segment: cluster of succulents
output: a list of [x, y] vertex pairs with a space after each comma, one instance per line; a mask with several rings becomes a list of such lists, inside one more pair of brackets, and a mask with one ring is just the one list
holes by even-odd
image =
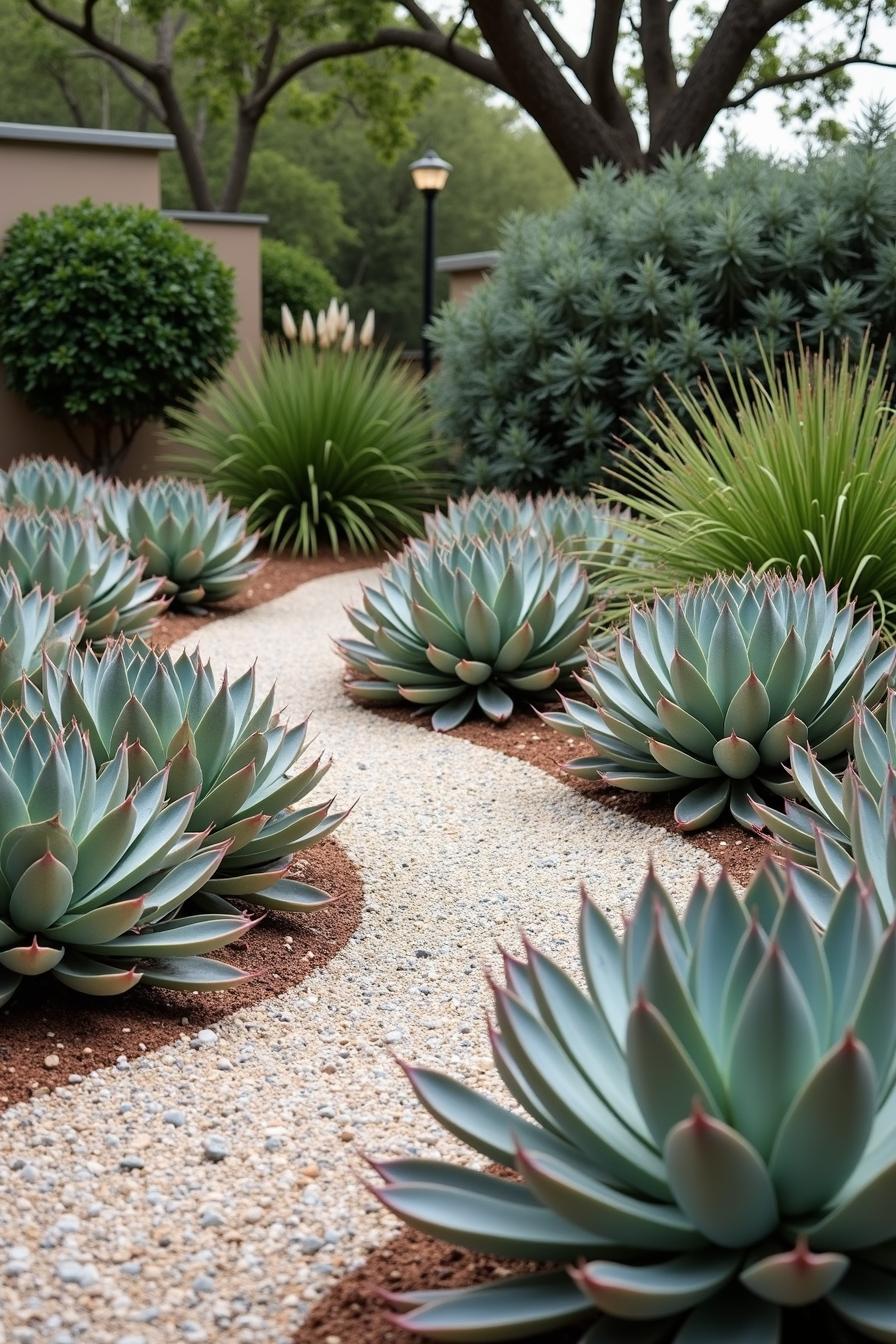
[[0, 505], [6, 509], [26, 508], [40, 513], [46, 510], [65, 511], [73, 515], [93, 515], [102, 486], [100, 480], [93, 472], [82, 472], [70, 462], [54, 458], [31, 457], [16, 458], [6, 470], [0, 470]]
[[238, 940], [253, 922], [239, 912], [182, 912], [186, 903], [216, 872], [228, 848], [227, 841], [205, 846], [203, 831], [188, 831], [194, 811], [195, 794], [172, 788], [168, 765], [135, 786], [131, 785], [127, 743], [122, 743], [108, 761], [98, 765], [87, 733], [75, 724], [63, 730], [46, 719], [6, 710], [0, 740], [0, 794], [3, 800], [0, 854], [0, 1004], [7, 1002], [24, 978], [50, 973], [69, 987], [94, 996], [117, 995], [143, 983], [186, 990], [223, 989], [244, 979], [243, 972], [202, 955]]
[[199, 610], [237, 594], [264, 563], [253, 556], [258, 537], [247, 533], [244, 513], [232, 513], [224, 496], [210, 497], [203, 486], [174, 478], [156, 478], [130, 486], [119, 483], [108, 484], [102, 495], [102, 521], [107, 531], [145, 560], [147, 575], [163, 580], [163, 589], [180, 606], [188, 610]]
[[620, 939], [592, 900], [583, 899], [580, 927], [581, 975], [574, 978], [529, 944], [523, 960], [505, 955], [505, 985], [495, 984], [491, 1046], [495, 1067], [514, 1104], [508, 1108], [434, 1069], [405, 1066], [423, 1108], [480, 1157], [517, 1172], [517, 1181], [424, 1156], [377, 1163], [379, 1199], [409, 1225], [460, 1247], [545, 1264], [545, 1271], [505, 1276], [475, 1288], [389, 1295], [396, 1324], [424, 1338], [461, 1341], [526, 1339], [552, 1331], [581, 1329], [580, 1344], [692, 1344], [737, 1339], [776, 1344], [786, 1323], [789, 1338], [890, 1340], [896, 1337], [894, 1106], [896, 1071], [896, 963], [894, 931], [855, 877], [838, 893], [824, 933], [812, 922], [801, 900], [798, 881], [769, 861], [740, 900], [724, 873], [712, 888], [699, 879], [682, 918], [651, 871]]
[[95, 641], [117, 634], [141, 634], [149, 630], [169, 603], [161, 593], [162, 579], [143, 579], [145, 560], [133, 558], [128, 547], [100, 533], [95, 522], [48, 509], [38, 512], [20, 509], [0, 516], [0, 568], [14, 573], [24, 591], [37, 587], [53, 595], [56, 618], [81, 610], [86, 620], [82, 638]]
[[437, 509], [425, 519], [426, 533], [430, 540], [442, 542], [484, 540], [498, 533], [530, 532], [545, 538], [559, 549], [568, 552], [585, 551], [595, 564], [602, 556], [608, 561], [620, 554], [627, 532], [628, 511], [602, 503], [594, 495], [578, 496], [565, 491], [549, 492], [543, 495], [519, 497], [507, 491], [477, 490], [458, 499], [449, 499], [444, 509]]
[[[103, 765], [125, 748], [130, 784], [134, 787], [168, 770], [168, 797], [194, 796], [190, 825], [202, 834], [202, 848], [226, 846], [221, 863], [193, 901], [209, 911], [234, 913], [233, 897], [267, 909], [309, 911], [329, 899], [322, 892], [287, 876], [294, 855], [336, 829], [346, 813], [331, 811], [332, 799], [300, 806], [329, 768], [319, 757], [305, 762], [307, 722], [287, 727], [274, 712], [274, 687], [263, 698], [257, 695], [254, 667], [231, 682], [225, 674], [220, 683], [198, 653], [156, 651], [138, 639], [119, 639], [98, 650], [72, 651], [63, 665], [44, 664], [39, 687], [26, 678], [21, 691], [21, 713], [34, 719], [45, 718], [59, 729], [74, 720], [88, 736], [96, 760]], [[0, 714], [0, 737], [7, 716]]]
[[763, 825], [756, 808], [768, 793], [785, 797], [796, 789], [787, 771], [792, 743], [812, 748], [819, 760], [840, 760], [850, 744], [854, 703], [875, 707], [883, 698], [896, 658], [892, 647], [878, 652], [878, 635], [870, 612], [856, 621], [853, 603], [840, 608], [836, 589], [827, 589], [823, 581], [747, 573], [741, 577], [719, 575], [631, 610], [627, 628], [617, 630], [614, 653], [591, 652], [586, 674], [578, 679], [594, 704], [564, 699], [564, 712], [544, 715], [559, 730], [584, 739], [594, 751], [567, 766], [578, 777], [604, 780], [624, 789], [648, 792], [685, 791], [674, 812], [681, 828], [691, 831], [711, 824], [727, 810], [746, 828]]
[[516, 700], [535, 701], [556, 693], [584, 661], [583, 646], [592, 624], [592, 606], [586, 574], [579, 564], [533, 533], [514, 532], [469, 540], [412, 542], [384, 566], [377, 586], [363, 586], [362, 607], [347, 613], [361, 639], [342, 638], [336, 644], [349, 669], [348, 691], [361, 702], [390, 705], [408, 701], [422, 712], [433, 706], [432, 726], [442, 732], [458, 726], [476, 707], [496, 723], [510, 718]]

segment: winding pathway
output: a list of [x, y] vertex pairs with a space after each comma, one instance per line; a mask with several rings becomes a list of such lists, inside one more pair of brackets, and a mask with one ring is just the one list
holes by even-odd
[[318, 579], [267, 605], [208, 627], [200, 646], [216, 665], [240, 669], [257, 656], [260, 684], [276, 679], [287, 716], [312, 715], [320, 740], [336, 760], [328, 779], [342, 800], [360, 799], [338, 836], [364, 877], [367, 900], [363, 924], [343, 951], [298, 987], [224, 1019], [205, 1042], [191, 1036], [186, 999], [184, 1035], [179, 1043], [89, 1075], [83, 1082], [13, 1107], [0, 1116], [0, 1339], [16, 1344], [176, 1344], [226, 1339], [237, 1344], [289, 1344], [310, 1305], [336, 1276], [355, 1265], [396, 1226], [358, 1183], [362, 1153], [451, 1155], [456, 1147], [417, 1106], [388, 1049], [450, 1069], [486, 1088], [495, 1082], [486, 1054], [482, 966], [499, 940], [514, 948], [521, 926], [544, 949], [569, 965], [574, 955], [578, 881], [583, 878], [611, 913], [631, 906], [650, 849], [673, 893], [684, 896], [700, 858], [681, 839], [602, 807], [532, 767], [462, 740], [425, 733], [354, 707], [343, 695], [330, 637], [348, 626], [340, 606], [356, 597], [359, 574]]

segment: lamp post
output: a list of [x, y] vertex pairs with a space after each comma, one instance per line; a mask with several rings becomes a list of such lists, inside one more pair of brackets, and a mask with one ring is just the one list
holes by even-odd
[[425, 204], [423, 275], [423, 314], [421, 338], [423, 375], [428, 377], [432, 367], [432, 350], [426, 332], [432, 317], [434, 300], [435, 223], [435, 200], [446, 184], [452, 166], [430, 149], [409, 166], [414, 185], [423, 195]]

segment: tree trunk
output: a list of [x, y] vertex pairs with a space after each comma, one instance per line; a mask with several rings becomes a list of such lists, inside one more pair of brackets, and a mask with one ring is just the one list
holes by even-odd
[[256, 115], [248, 113], [245, 108], [239, 108], [235, 140], [230, 159], [227, 177], [220, 199], [220, 209], [225, 212], [238, 212], [246, 187], [251, 156], [258, 129], [259, 119]]
[[479, 28], [492, 51], [514, 97], [536, 122], [573, 178], [578, 179], [596, 161], [617, 163], [628, 172], [643, 165], [643, 156], [635, 139], [611, 126], [577, 93], [540, 43], [522, 9], [512, 0], [473, 0], [472, 6]]

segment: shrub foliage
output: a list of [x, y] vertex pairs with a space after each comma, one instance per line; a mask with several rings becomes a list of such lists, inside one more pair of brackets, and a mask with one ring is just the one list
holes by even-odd
[[859, 145], [801, 165], [776, 165], [749, 155], [735, 155], [713, 172], [692, 157], [672, 156], [653, 174], [622, 179], [611, 169], [595, 168], [568, 207], [555, 216], [517, 216], [506, 228], [498, 270], [463, 308], [446, 308], [435, 323], [434, 337], [443, 363], [433, 391], [448, 431], [463, 442], [468, 482], [522, 488], [561, 484], [577, 490], [598, 478], [624, 422], [644, 425], [643, 407], [650, 408], [670, 377], [678, 386], [691, 386], [704, 368], [718, 369], [722, 360], [745, 371], [761, 365], [757, 333], [774, 361], [795, 344], [798, 324], [807, 344], [858, 340], [866, 328], [880, 341], [896, 317], [896, 249], [891, 226], [896, 203], [896, 147], [877, 149]]
[[281, 332], [281, 306], [286, 303], [295, 313], [304, 310], [316, 311], [326, 307], [332, 295], [338, 292], [338, 283], [327, 268], [315, 258], [310, 256], [302, 249], [274, 239], [263, 239], [261, 249], [262, 293], [262, 321], [265, 334], [278, 336]]
[[[86, 201], [34, 215], [22, 215], [8, 232], [0, 261], [0, 356], [10, 389], [22, 395], [35, 412], [61, 421], [80, 450], [89, 452], [95, 465], [107, 471], [125, 452], [143, 422], [189, 402], [196, 390], [233, 353], [235, 312], [232, 275], [207, 245], [189, 236], [181, 226], [142, 206], [95, 205]], [[82, 450], [78, 429], [86, 429], [88, 447]]]

